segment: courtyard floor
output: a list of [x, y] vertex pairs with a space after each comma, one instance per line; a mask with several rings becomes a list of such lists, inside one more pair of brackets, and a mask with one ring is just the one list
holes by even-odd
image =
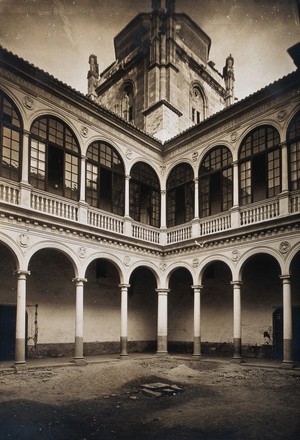
[[[122, 360], [115, 357], [90, 358], [87, 366], [74, 366], [65, 359], [28, 361], [28, 368], [17, 372], [7, 363], [0, 363], [0, 439], [83, 440], [95, 439], [108, 440], [294, 440], [299, 439], [300, 427], [300, 369], [282, 369], [278, 363], [254, 360], [240, 364], [234, 363], [227, 359], [214, 359], [202, 358], [198, 360], [189, 356], [169, 356], [163, 357], [138, 355]], [[152, 393], [145, 392], [145, 385], [156, 390]], [[165, 393], [158, 392], [162, 385], [169, 391]]]

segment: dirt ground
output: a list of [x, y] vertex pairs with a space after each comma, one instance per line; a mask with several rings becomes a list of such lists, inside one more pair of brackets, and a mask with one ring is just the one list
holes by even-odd
[[[0, 371], [0, 439], [82, 440], [86, 439], [117, 440], [251, 440], [290, 440], [299, 439], [300, 429], [300, 370], [266, 369], [232, 363], [228, 361], [218, 362], [154, 357], [147, 359], [116, 360], [106, 363], [54, 368], [27, 370], [16, 373], [12, 371]], [[156, 383], [178, 386], [179, 391], [158, 397], [144, 395], [141, 385]]]

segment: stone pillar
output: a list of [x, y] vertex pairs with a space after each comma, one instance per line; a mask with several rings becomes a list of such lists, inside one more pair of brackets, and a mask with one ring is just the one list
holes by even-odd
[[131, 177], [130, 175], [126, 175], [125, 178], [125, 204], [124, 215], [125, 217], [129, 217], [129, 211], [130, 205], [129, 207], [130, 201], [130, 195], [129, 182]]
[[192, 287], [194, 291], [194, 347], [193, 356], [200, 356], [202, 355], [201, 350], [201, 290], [203, 286], [199, 285], [193, 285]]
[[242, 330], [241, 321], [241, 289], [242, 281], [232, 281], [231, 283], [233, 286], [233, 328], [234, 346], [234, 350], [233, 359], [241, 361], [242, 357], [242, 333], [241, 328]]
[[292, 359], [292, 307], [291, 288], [290, 275], [283, 275], [279, 277], [282, 279], [283, 287], [283, 361], [282, 365], [283, 367], [287, 366], [291, 366], [293, 362]]
[[118, 284], [121, 289], [121, 322], [120, 343], [120, 355], [121, 357], [128, 356], [127, 348], [128, 332], [128, 288], [131, 286], [128, 284]]
[[166, 229], [166, 190], [161, 190], [161, 222], [160, 226], [162, 229]]
[[31, 186], [29, 183], [29, 141], [30, 131], [23, 131], [23, 138], [22, 161], [21, 177], [20, 186], [20, 202], [21, 206], [26, 207], [31, 207]]
[[79, 365], [86, 365], [86, 362], [83, 357], [83, 312], [84, 306], [83, 307], [84, 288], [84, 282], [87, 282], [87, 279], [83, 278], [74, 278], [72, 281], [76, 283], [76, 303], [75, 326], [75, 347], [74, 362]]
[[231, 228], [235, 228], [240, 226], [240, 222], [239, 201], [239, 179], [238, 164], [237, 160], [232, 163], [233, 171], [233, 206], [231, 209]]
[[82, 155], [81, 160], [81, 165], [80, 170], [81, 168], [80, 183], [80, 199], [78, 203], [78, 220], [80, 223], [87, 224], [88, 220], [88, 205], [85, 200], [86, 194], [86, 157]]
[[198, 177], [194, 179], [194, 203], [195, 207], [194, 212], [194, 218], [198, 219], [199, 217], [199, 181]]
[[26, 285], [27, 275], [31, 275], [29, 271], [21, 270], [17, 270], [13, 272], [18, 276], [17, 283], [17, 296], [16, 319], [16, 330], [15, 353], [15, 368], [21, 368], [25, 366], [26, 342]]
[[289, 213], [289, 182], [288, 177], [289, 173], [288, 170], [289, 166], [288, 161], [288, 154], [287, 143], [285, 142], [281, 144], [282, 171], [281, 182], [281, 192], [278, 197], [279, 197], [279, 209], [280, 215], [288, 215]]
[[157, 331], [157, 355], [167, 355], [168, 353], [167, 343], [168, 321], [168, 295], [169, 289], [155, 289], [158, 294], [158, 308]]

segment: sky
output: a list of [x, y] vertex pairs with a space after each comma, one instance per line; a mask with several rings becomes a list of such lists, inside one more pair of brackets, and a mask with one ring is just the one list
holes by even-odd
[[[97, 56], [101, 72], [115, 60], [113, 38], [132, 19], [140, 12], [151, 12], [151, 0], [0, 0], [0, 45], [83, 93], [87, 93], [88, 58], [91, 53]], [[203, 31], [210, 36], [212, 43], [209, 57], [219, 72], [222, 72], [226, 57], [230, 54], [234, 57], [235, 79], [235, 96], [241, 99], [295, 70], [295, 65], [287, 52], [288, 48], [300, 41], [299, 17], [296, 0], [176, 0], [176, 12], [183, 12], [190, 16]]]

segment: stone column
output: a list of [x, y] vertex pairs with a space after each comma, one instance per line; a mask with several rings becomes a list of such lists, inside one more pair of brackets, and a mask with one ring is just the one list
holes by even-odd
[[21, 175], [20, 188], [20, 202], [21, 206], [26, 207], [30, 207], [31, 203], [31, 186], [29, 183], [29, 141], [30, 131], [23, 131], [23, 138], [22, 161]]
[[238, 165], [238, 161], [234, 161], [232, 164], [233, 170], [233, 205], [231, 209], [231, 228], [235, 228], [240, 226], [240, 222], [239, 201], [239, 178]]
[[289, 185], [288, 174], [289, 176], [288, 167], [289, 167], [288, 160], [288, 152], [287, 143], [285, 142], [281, 144], [281, 155], [282, 161], [281, 159], [282, 166], [281, 187], [281, 192], [278, 197], [279, 199], [279, 209], [280, 215], [288, 215], [290, 210], [289, 203]]
[[161, 190], [161, 222], [160, 226], [162, 229], [166, 229], [166, 190]]
[[75, 347], [74, 362], [79, 365], [86, 365], [86, 362], [83, 357], [83, 312], [84, 306], [83, 307], [84, 288], [84, 282], [87, 282], [87, 279], [83, 278], [74, 278], [72, 281], [76, 283], [76, 303], [75, 326]]
[[81, 159], [81, 165], [80, 169], [81, 173], [80, 180], [80, 201], [81, 201], [85, 202], [86, 192], [86, 162], [87, 158], [86, 156], [82, 156]]
[[233, 328], [234, 346], [234, 350], [233, 359], [241, 361], [242, 357], [242, 333], [241, 328], [242, 330], [241, 321], [241, 289], [242, 281], [232, 281], [231, 283], [233, 286]]
[[26, 342], [26, 285], [27, 275], [30, 275], [30, 272], [25, 270], [16, 270], [14, 273], [18, 276], [17, 283], [17, 296], [16, 319], [16, 330], [15, 353], [15, 368], [21, 368], [25, 366]]
[[124, 215], [125, 217], [129, 217], [130, 205], [130, 195], [129, 182], [131, 177], [130, 175], [126, 175], [125, 178], [125, 200]]
[[194, 203], [195, 207], [194, 212], [194, 218], [197, 219], [199, 218], [199, 179], [198, 177], [194, 179]]
[[168, 322], [168, 297], [169, 289], [155, 289], [158, 294], [158, 308], [157, 331], [157, 355], [164, 355], [168, 354], [167, 342]]
[[290, 275], [283, 275], [279, 277], [282, 279], [283, 287], [283, 362], [283, 366], [289, 366], [293, 363], [292, 360], [292, 307], [291, 288]]
[[121, 289], [121, 322], [120, 343], [120, 355], [121, 357], [128, 356], [127, 348], [128, 334], [128, 289], [130, 286], [130, 284], [118, 284]]
[[194, 291], [194, 347], [193, 356], [200, 356], [202, 355], [201, 350], [201, 298], [201, 290], [203, 286], [199, 285], [193, 285], [192, 287]]

